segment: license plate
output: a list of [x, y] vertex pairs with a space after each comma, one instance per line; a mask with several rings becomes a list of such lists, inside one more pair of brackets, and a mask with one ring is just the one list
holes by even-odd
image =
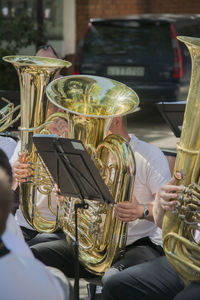
[[136, 66], [108, 66], [107, 69], [107, 75], [110, 76], [136, 76], [140, 77], [144, 76], [144, 67]]

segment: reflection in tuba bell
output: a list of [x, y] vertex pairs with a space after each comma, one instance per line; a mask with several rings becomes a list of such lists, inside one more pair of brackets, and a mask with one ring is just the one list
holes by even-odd
[[[136, 93], [125, 85], [116, 81], [106, 78], [95, 76], [76, 75], [57, 79], [52, 82], [47, 86], [46, 93], [51, 102], [60, 108], [62, 108], [68, 116], [68, 132], [69, 138], [81, 139], [94, 161], [114, 198], [115, 202], [131, 201], [135, 169], [135, 163], [132, 151], [125, 139], [117, 135], [112, 135], [106, 136], [113, 117], [126, 115], [136, 110], [139, 103]], [[88, 271], [101, 276], [110, 266], [117, 257], [120, 252], [125, 247], [127, 226], [126, 224], [116, 219], [112, 205], [86, 200], [89, 206], [86, 210], [82, 209], [78, 209], [79, 258]], [[70, 246], [75, 240], [75, 223], [74, 204], [81, 200], [68, 197], [64, 206], [64, 215], [62, 228], [66, 235]]]
[[[8, 62], [13, 64], [18, 73], [20, 86], [21, 110], [21, 127], [19, 128], [21, 131], [21, 152], [23, 153], [27, 152], [30, 157], [30, 163], [33, 168], [33, 175], [31, 181], [22, 183], [20, 185], [20, 205], [24, 216], [29, 224], [38, 231], [51, 232], [55, 230], [58, 226], [57, 222], [46, 219], [37, 212], [36, 201], [38, 191], [48, 196], [49, 200], [49, 207], [56, 216], [56, 212], [53, 211], [51, 207], [51, 202], [50, 195], [52, 188], [52, 184], [49, 180], [50, 176], [47, 177], [46, 169], [43, 166], [39, 159], [32, 141], [32, 136], [37, 133], [41, 133], [41, 129], [45, 128], [47, 110], [49, 101], [45, 96], [46, 85], [53, 79], [58, 70], [64, 67], [69, 67], [72, 63], [59, 59], [30, 56], [7, 56], [2, 58]], [[38, 173], [40, 177], [40, 182], [38, 179]]]
[[165, 253], [168, 259], [178, 273], [182, 276], [185, 281], [200, 281], [200, 262], [199, 258], [200, 254], [200, 241], [199, 237], [200, 225], [200, 190], [198, 186], [200, 183], [200, 38], [182, 37], [183, 36], [177, 38], [186, 44], [189, 50], [192, 61], [192, 72], [190, 85], [186, 107], [180, 141], [177, 145], [177, 156], [174, 171], [181, 171], [184, 175], [183, 179], [178, 181], [177, 184], [182, 184], [187, 187], [183, 193], [179, 198], [179, 204], [175, 213], [167, 212], [165, 215], [163, 223], [163, 244]]

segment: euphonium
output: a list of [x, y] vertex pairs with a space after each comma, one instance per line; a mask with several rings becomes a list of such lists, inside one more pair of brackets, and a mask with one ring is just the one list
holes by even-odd
[[[94, 76], [77, 75], [79, 76], [69, 76], [55, 80], [48, 85], [46, 91], [47, 95], [51, 102], [64, 110], [68, 115], [69, 137], [82, 140], [99, 169], [101, 174], [114, 198], [116, 203], [131, 200], [135, 170], [134, 156], [130, 147], [126, 140], [120, 136], [116, 135], [106, 135], [113, 117], [122, 116], [132, 112], [137, 108], [139, 101], [136, 93], [125, 85], [116, 81], [106, 78]], [[116, 219], [112, 206], [107, 204], [85, 200], [89, 204], [89, 208], [85, 210], [79, 208], [78, 215], [79, 249], [79, 259], [89, 271], [100, 276], [109, 268], [111, 264], [117, 257], [121, 250], [125, 247], [126, 237], [126, 224]], [[75, 238], [74, 204], [79, 199], [67, 199], [65, 206], [65, 215], [63, 221], [63, 230], [67, 237], [68, 242], [71, 246]]]
[[52, 188], [51, 182], [45, 178], [47, 178], [47, 173], [39, 159], [31, 137], [36, 133], [40, 133], [45, 126], [46, 115], [49, 101], [45, 96], [46, 85], [53, 79], [57, 71], [64, 67], [69, 67], [71, 63], [59, 59], [31, 56], [7, 56], [2, 58], [8, 62], [13, 64], [18, 73], [20, 86], [21, 118], [21, 125], [19, 129], [21, 130], [21, 153], [28, 153], [30, 157], [30, 166], [33, 170], [32, 175], [32, 180], [28, 182], [20, 183], [20, 205], [23, 214], [29, 224], [38, 231], [51, 232], [55, 230], [58, 226], [56, 221], [48, 220], [37, 211], [37, 195], [38, 191], [44, 195], [48, 195], [49, 209], [52, 211], [50, 195]]
[[168, 259], [178, 273], [182, 276], [185, 281], [200, 281], [200, 248], [198, 235], [200, 228], [200, 189], [198, 185], [200, 184], [200, 39], [198, 38], [186, 37], [182, 36], [177, 38], [186, 44], [190, 53], [192, 61], [192, 70], [191, 79], [187, 102], [185, 112], [181, 136], [180, 141], [177, 145], [177, 155], [174, 172], [180, 171], [184, 174], [183, 179], [178, 181], [177, 184], [182, 184], [187, 187], [183, 193], [179, 198], [179, 204], [175, 212], [166, 212], [163, 223], [163, 242], [164, 250]]

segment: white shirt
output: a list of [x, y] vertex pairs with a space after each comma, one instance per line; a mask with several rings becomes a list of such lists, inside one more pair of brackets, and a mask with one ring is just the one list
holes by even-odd
[[6, 229], [2, 236], [2, 240], [7, 248], [8, 249], [14, 253], [14, 254], [23, 256], [24, 257], [29, 257], [33, 258], [33, 255], [30, 249], [26, 243], [24, 239], [23, 235], [20, 228], [17, 224], [12, 214], [10, 214], [7, 220], [6, 227]]
[[3, 300], [33, 300], [37, 299], [44, 300], [65, 300], [64, 292], [58, 280], [47, 270], [43, 264], [34, 258], [22, 257], [11, 252], [10, 253], [0, 258], [0, 298]]
[[0, 149], [1, 149], [5, 152], [8, 157], [9, 160], [14, 152], [15, 148], [17, 144], [15, 140], [9, 137], [0, 136]]
[[[136, 162], [136, 173], [133, 193], [140, 204], [148, 204], [154, 200], [153, 194], [157, 192], [162, 184], [166, 183], [171, 177], [169, 166], [167, 160], [161, 150], [155, 146], [147, 143], [140, 140], [134, 135], [130, 135], [131, 139], [130, 144], [134, 154]], [[127, 245], [129, 245], [140, 238], [148, 236], [155, 244], [162, 245], [161, 229], [157, 227], [155, 223], [142, 219], [143, 220], [138, 220], [131, 222], [129, 222], [128, 226]]]
[[7, 220], [6, 229], [1, 238], [7, 249], [8, 249], [12, 252], [0, 258], [0, 298], [3, 300], [33, 300], [37, 299], [60, 300], [64, 300], [64, 292], [59, 282], [45, 267], [42, 263], [35, 259], [30, 249], [24, 240], [23, 235], [12, 214], [10, 214]]

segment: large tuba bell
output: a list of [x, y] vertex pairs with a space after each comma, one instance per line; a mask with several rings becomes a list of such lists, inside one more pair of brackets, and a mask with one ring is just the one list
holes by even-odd
[[[59, 59], [31, 56], [7, 56], [2, 59], [13, 64], [18, 73], [20, 86], [21, 118], [21, 127], [19, 128], [21, 131], [21, 152], [29, 154], [28, 160], [32, 169], [32, 179], [28, 182], [20, 183], [20, 205], [24, 216], [29, 224], [38, 231], [51, 232], [57, 228], [58, 224], [55, 220], [57, 215], [57, 211], [53, 210], [51, 203], [51, 197], [52, 183], [42, 162], [38, 157], [35, 147], [32, 141], [32, 136], [37, 133], [41, 133], [41, 130], [45, 128], [47, 111], [49, 101], [45, 96], [46, 85], [53, 79], [57, 71], [64, 67], [69, 67], [72, 63]], [[48, 220], [38, 212], [36, 200], [39, 192], [44, 195], [48, 195], [48, 206], [52, 214], [52, 220]], [[11, 124], [13, 121], [9, 120]]]
[[[48, 85], [46, 91], [47, 95], [51, 102], [65, 111], [68, 114], [69, 138], [81, 139], [99, 169], [101, 174], [114, 198], [116, 203], [131, 200], [135, 170], [135, 163], [132, 151], [125, 139], [117, 135], [106, 135], [113, 117], [122, 116], [135, 111], [139, 103], [136, 93], [125, 85], [116, 81], [104, 77], [79, 75], [80, 76], [69, 76], [55, 80]], [[86, 200], [89, 205], [89, 209], [79, 209], [78, 214], [79, 250], [79, 259], [90, 272], [99, 275], [103, 274], [110, 266], [124, 248], [126, 240], [127, 224], [116, 219], [112, 205]], [[65, 213], [63, 220], [63, 230], [71, 247], [75, 237], [75, 223], [74, 204], [81, 200], [68, 198], [64, 206]]]
[[200, 190], [198, 185], [200, 184], [200, 39], [198, 38], [186, 37], [182, 36], [177, 38], [186, 44], [190, 53], [192, 61], [192, 70], [191, 79], [187, 102], [185, 112], [180, 142], [177, 146], [177, 155], [174, 172], [181, 171], [184, 175], [182, 180], [178, 180], [176, 184], [182, 184], [186, 187], [183, 193], [179, 198], [179, 204], [175, 212], [166, 212], [163, 223], [163, 242], [164, 250], [168, 259], [178, 273], [182, 276], [185, 281], [200, 281], [200, 244], [199, 240], [200, 220]]

